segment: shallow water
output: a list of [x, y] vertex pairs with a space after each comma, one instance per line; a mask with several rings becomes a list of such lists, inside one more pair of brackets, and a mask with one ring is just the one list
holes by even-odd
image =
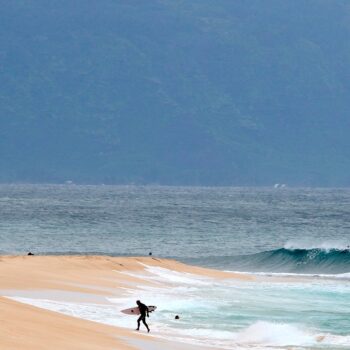
[[[116, 255], [147, 255], [149, 251], [158, 256], [175, 258], [185, 262], [226, 270], [245, 271], [258, 278], [255, 282], [220, 282], [202, 277], [151, 268], [152, 278], [168, 288], [144, 288], [141, 299], [158, 306], [158, 310], [151, 316], [152, 328], [157, 335], [208, 345], [205, 339], [209, 338], [210, 344], [232, 349], [282, 349], [289, 345], [293, 349], [350, 349], [350, 226], [350, 189], [268, 189], [232, 188], [187, 188], [112, 186], [66, 186], [0, 185], [0, 252], [13, 254], [31, 251], [44, 254], [73, 253], [85, 254], [94, 253]], [[139, 298], [132, 290], [124, 298], [111, 300], [107, 305], [38, 298], [20, 299], [44, 307], [76, 316], [133, 328], [135, 320], [120, 315], [119, 309], [132, 306], [129, 302]], [[173, 319], [176, 313], [182, 316], [178, 322]]]

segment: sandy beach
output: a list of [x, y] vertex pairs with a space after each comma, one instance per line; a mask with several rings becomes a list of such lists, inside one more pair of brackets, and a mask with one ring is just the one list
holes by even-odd
[[[153, 266], [183, 273], [188, 273], [206, 277], [221, 279], [230, 279], [234, 278], [245, 279], [249, 277], [186, 265], [172, 260], [144, 257], [67, 256], [2, 256], [0, 260], [0, 316], [1, 320], [0, 335], [0, 349], [28, 350], [35, 349], [155, 349], [195, 349], [204, 348], [185, 344], [172, 342], [157, 338], [157, 334], [148, 335], [144, 332], [137, 333], [132, 329], [123, 328], [85, 320], [77, 317], [73, 317], [29, 305], [10, 299], [12, 297], [36, 297], [70, 301], [83, 301], [87, 303], [104, 303], [107, 297], [119, 298], [126, 289], [136, 289], [143, 285], [152, 285], [153, 281], [138, 276], [148, 276], [144, 266]], [[130, 300], [130, 306], [134, 305], [135, 300]]]

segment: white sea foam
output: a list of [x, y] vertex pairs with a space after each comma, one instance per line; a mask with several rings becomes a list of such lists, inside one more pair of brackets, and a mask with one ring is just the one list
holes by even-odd
[[315, 249], [320, 249], [325, 251], [329, 251], [334, 249], [337, 250], [344, 250], [349, 249], [350, 245], [350, 242], [328, 241], [318, 242], [313, 240], [309, 240], [305, 239], [306, 240], [289, 240], [284, 246], [285, 249], [293, 250], [300, 249], [308, 250]]
[[213, 283], [213, 279], [206, 277], [184, 272], [180, 272], [160, 267], [141, 264], [145, 267], [146, 271], [150, 273], [149, 279], [153, 281], [162, 282], [162, 283], [167, 282], [186, 285], [194, 285], [192, 284], [201, 285], [207, 285]]
[[80, 303], [76, 302], [62, 301], [43, 299], [38, 299], [19, 297], [8, 297], [11, 299], [45, 309], [61, 313], [66, 315], [84, 319], [101, 323], [118, 326], [122, 326], [123, 322], [127, 322], [128, 318], [124, 317], [116, 307], [112, 304], [109, 305], [89, 303]]
[[245, 275], [275, 277], [295, 277], [299, 278], [301, 277], [319, 279], [341, 280], [349, 280], [350, 282], [350, 272], [348, 273], [336, 274], [315, 274], [291, 273], [269, 272], [245, 272], [239, 271], [225, 270], [225, 272], [239, 274]]
[[141, 264], [145, 268], [147, 276], [145, 276], [145, 272], [132, 272], [126, 271], [118, 272], [129, 276], [138, 278], [143, 279], [146, 277], [148, 281], [152, 282], [155, 285], [163, 286], [166, 285], [171, 285], [176, 288], [177, 287], [191, 288], [193, 287], [197, 288], [199, 286], [209, 286], [213, 285], [216, 281], [215, 279], [197, 275], [189, 273], [181, 272], [174, 271], [169, 269]]
[[312, 335], [292, 325], [287, 324], [269, 323], [271, 322], [258, 321], [247, 328], [239, 332], [236, 336], [236, 343], [263, 344], [273, 346], [279, 346], [300, 345], [304, 346], [311, 345], [315, 343], [315, 337]]
[[319, 335], [318, 338], [322, 344], [329, 344], [335, 346], [344, 346], [347, 348], [345, 349], [350, 349], [350, 335], [345, 336], [339, 335], [329, 334], [325, 334], [323, 335]]

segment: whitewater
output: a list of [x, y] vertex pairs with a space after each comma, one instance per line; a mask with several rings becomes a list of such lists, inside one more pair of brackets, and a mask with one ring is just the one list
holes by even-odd
[[[18, 300], [73, 316], [126, 327], [133, 327], [132, 320], [124, 318], [115, 311], [130, 306], [130, 300], [138, 299], [141, 290], [142, 298], [150, 304], [156, 304], [158, 309], [151, 319], [154, 331], [162, 337], [197, 344], [214, 346], [227, 349], [350, 349], [350, 189], [294, 189], [210, 188], [107, 186], [0, 185], [0, 250], [2, 254], [21, 254], [31, 251], [37, 254], [70, 254], [149, 255], [172, 258], [191, 264], [254, 276], [252, 281], [224, 281], [147, 266], [148, 278], [158, 283], [159, 287], [139, 286], [140, 290], [126, 290], [123, 298], [109, 298], [104, 305], [13, 294], [9, 296]], [[181, 315], [180, 322], [174, 320], [174, 314]]]

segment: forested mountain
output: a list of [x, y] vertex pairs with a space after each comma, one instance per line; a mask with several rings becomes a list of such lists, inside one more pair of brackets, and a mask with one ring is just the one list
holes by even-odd
[[232, 185], [270, 185], [281, 182], [296, 186], [350, 186], [350, 1], [343, 0], [107, 0], [2, 0], [0, 19], [0, 182], [61, 182], [72, 180], [77, 183]]

